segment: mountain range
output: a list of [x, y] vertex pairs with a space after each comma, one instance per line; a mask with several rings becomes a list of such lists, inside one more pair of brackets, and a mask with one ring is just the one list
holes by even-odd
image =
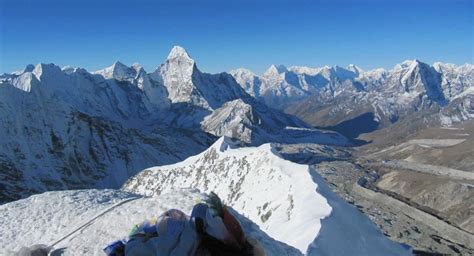
[[118, 188], [130, 177], [146, 167], [177, 162], [202, 151], [223, 135], [239, 139], [243, 145], [255, 145], [272, 141], [282, 142], [303, 141], [342, 145], [349, 142], [339, 133], [314, 129], [297, 118], [268, 107], [252, 97], [227, 73], [209, 74], [201, 72], [194, 61], [183, 48], [176, 46], [171, 51], [166, 61], [150, 74], [137, 64], [129, 67], [117, 61], [109, 67], [92, 73], [80, 68], [60, 67], [53, 64], [28, 65], [23, 71], [0, 76], [0, 116], [2, 120], [0, 135], [2, 146], [0, 150], [0, 202], [15, 200], [32, 194], [50, 190], [86, 188]]
[[290, 67], [272, 65], [262, 76], [258, 76], [246, 69], [239, 69], [231, 71], [236, 80], [247, 92], [268, 105], [299, 117], [311, 125], [336, 130], [351, 138], [355, 138], [360, 134], [389, 126], [401, 119], [423, 112], [423, 116], [440, 125], [446, 125], [474, 118], [473, 90], [474, 78], [474, 65], [470, 64], [459, 66], [437, 62], [431, 66], [418, 60], [409, 60], [397, 65], [391, 70], [377, 69], [365, 71], [354, 65], [343, 68], [338, 66], [332, 67], [313, 68], [296, 66]]

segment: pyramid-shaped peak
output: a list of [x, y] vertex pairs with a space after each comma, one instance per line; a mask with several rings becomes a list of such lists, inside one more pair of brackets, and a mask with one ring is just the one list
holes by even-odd
[[363, 69], [358, 66], [354, 64], [349, 64], [346, 69], [357, 73], [362, 73], [363, 71]]
[[54, 75], [62, 72], [60, 67], [52, 63], [48, 64], [40, 63], [35, 66], [35, 67], [31, 72], [39, 79], [41, 80], [41, 77], [46, 76], [52, 76]]
[[114, 75], [126, 73], [130, 73], [131, 70], [132, 69], [121, 62], [119, 61], [115, 61], [112, 66], [108, 68], [112, 75]]
[[180, 58], [185, 59], [192, 60], [188, 53], [187, 52], [183, 47], [179, 46], [174, 46], [171, 50], [169, 54], [167, 59], [173, 59]]
[[32, 64], [28, 64], [24, 69], [23, 72], [32, 72], [35, 68], [36, 67]]
[[143, 67], [138, 63], [133, 63], [135, 64], [132, 64], [131, 68], [135, 70], [137, 74], [144, 72], [146, 73]]
[[128, 66], [127, 66], [119, 61], [115, 61], [112, 66], [94, 72], [94, 74], [98, 74], [103, 76], [104, 78], [108, 79], [127, 80], [132, 79], [136, 76], [136, 71], [132, 68]]
[[417, 59], [412, 59], [414, 60], [406, 60], [401, 63], [395, 65], [394, 69], [397, 70], [405, 69], [408, 68], [412, 69], [417, 67], [418, 66], [422, 65], [423, 66], [430, 66], [425, 63], [422, 62]]
[[268, 76], [277, 75], [281, 74], [288, 71], [288, 69], [283, 65], [271, 65], [267, 70], [264, 75]]
[[278, 73], [288, 72], [287, 71], [287, 70], [286, 66], [279, 64], [281, 65], [272, 65], [271, 68], [273, 68], [278, 71]]
[[239, 68], [231, 70], [228, 72], [233, 75], [235, 74], [236, 75], [244, 75], [255, 76], [255, 72], [254, 74], [251, 70], [244, 68]]
[[112, 67], [117, 68], [128, 68], [128, 66], [127, 66], [121, 62], [119, 61], [115, 61], [112, 66]]

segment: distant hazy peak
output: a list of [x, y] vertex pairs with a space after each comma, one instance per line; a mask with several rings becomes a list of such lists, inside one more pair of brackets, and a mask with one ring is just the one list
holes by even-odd
[[234, 76], [237, 75], [254, 76], [256, 76], [257, 75], [250, 70], [245, 68], [239, 68], [229, 71], [230, 74]]
[[28, 64], [25, 68], [23, 72], [32, 72], [34, 70], [35, 66], [32, 64]]
[[364, 72], [364, 70], [354, 64], [349, 64], [346, 69], [353, 72], [358, 75]]
[[36, 65], [34, 69], [31, 72], [40, 80], [44, 75], [49, 76], [51, 76], [55, 74], [60, 73], [62, 72], [60, 67], [52, 63], [48, 64], [41, 63], [37, 65]]
[[130, 80], [135, 78], [137, 72], [136, 70], [132, 68], [127, 66], [119, 61], [115, 61], [113, 65], [104, 69], [93, 72], [96, 74], [102, 75], [104, 78], [109, 79], [126, 80]]
[[413, 69], [416, 67], [420, 65], [426, 66], [430, 66], [429, 65], [425, 63], [418, 60], [418, 59], [415, 59], [411, 60], [406, 60], [401, 63], [396, 64], [393, 69], [393, 71], [396, 71], [411, 68], [409, 69]]
[[264, 76], [273, 76], [278, 75], [282, 73], [286, 72], [289, 70], [283, 65], [271, 65], [264, 74]]

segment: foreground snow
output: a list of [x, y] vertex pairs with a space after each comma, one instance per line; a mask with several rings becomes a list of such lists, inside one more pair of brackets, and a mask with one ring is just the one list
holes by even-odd
[[158, 167], [143, 171], [123, 185], [125, 190], [149, 196], [167, 193], [179, 187], [194, 187], [206, 192], [214, 191], [229, 205], [247, 216], [272, 237], [296, 248], [302, 252], [311, 254], [342, 255], [338, 253], [349, 253], [353, 255], [401, 255], [409, 253], [406, 249], [385, 237], [368, 218], [334, 194], [317, 174], [306, 165], [300, 165], [283, 159], [275, 153], [271, 144], [267, 144], [257, 147], [236, 148], [230, 139], [223, 137], [203, 153], [176, 164]]
[[[195, 190], [182, 190], [171, 193], [149, 198], [126, 192], [115, 190], [79, 190], [77, 191], [65, 191], [49, 192], [0, 206], [0, 246], [0, 255], [11, 255], [23, 246], [30, 246], [34, 244], [42, 244], [51, 245], [60, 240], [79, 227], [86, 225], [81, 229], [54, 246], [57, 252], [62, 252], [66, 255], [104, 255], [102, 249], [110, 242], [125, 237], [134, 225], [157, 216], [169, 209], [176, 208], [190, 214], [193, 206], [198, 201], [203, 199], [204, 195]], [[300, 254], [296, 249], [272, 239], [246, 218], [234, 212], [241, 223], [247, 235], [259, 241], [269, 255], [296, 255]]]

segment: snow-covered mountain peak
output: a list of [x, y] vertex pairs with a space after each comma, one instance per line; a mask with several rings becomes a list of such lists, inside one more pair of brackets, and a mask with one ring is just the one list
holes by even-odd
[[292, 66], [288, 68], [289, 71], [300, 74], [314, 75], [320, 72], [321, 68], [315, 68], [303, 66]]
[[334, 74], [338, 79], [343, 80], [352, 79], [358, 76], [359, 73], [357, 73], [353, 71], [336, 65], [333, 69], [334, 73]]
[[418, 60], [419, 59], [413, 59], [415, 60], [411, 61], [409, 68], [413, 70], [413, 69], [420, 68], [431, 68], [430, 65], [427, 64]]
[[244, 68], [238, 68], [240, 69], [231, 70], [230, 73], [232, 75], [239, 85], [241, 85], [245, 91], [254, 97], [259, 97], [260, 95], [260, 89], [261, 83], [260, 79], [256, 74], [249, 70]]
[[194, 62], [194, 60], [192, 59], [184, 48], [180, 46], [174, 46], [171, 50], [167, 58], [167, 60], [171, 60], [176, 59], [185, 60], [190, 62]]
[[197, 68], [194, 60], [190, 57], [185, 49], [179, 46], [174, 46], [171, 50], [164, 64], [159, 67], [155, 73], [165, 74], [165, 73], [177, 75], [178, 72], [181, 78], [186, 80], [190, 79], [194, 72]]
[[48, 64], [41, 63], [37, 65], [36, 65], [34, 69], [31, 71], [40, 81], [45, 77], [51, 77], [57, 75], [58, 73], [62, 73], [61, 68], [52, 63]]
[[15, 71], [10, 74], [6, 73], [3, 75], [14, 75], [18, 76], [26, 72], [32, 72], [34, 70], [35, 66], [36, 65], [30, 64], [28, 64], [23, 70], [19, 70]]
[[335, 70], [333, 67], [326, 65], [322, 67], [321, 67], [318, 73], [322, 74], [324, 77], [328, 79], [329, 78], [334, 74]]
[[36, 67], [32, 64], [28, 64], [24, 69], [23, 72], [32, 72], [35, 68]]
[[138, 63], [133, 63], [131, 67], [135, 70], [137, 74], [142, 73], [140, 72], [144, 72], [146, 73], [143, 67]]
[[[207, 111], [221, 107], [225, 102], [239, 98], [250, 98], [230, 74], [226, 73], [212, 74], [203, 73], [198, 69], [194, 60], [190, 58], [186, 51], [182, 47], [176, 46], [171, 50], [168, 59], [151, 75], [151, 79], [167, 88], [168, 97], [172, 103], [178, 103], [198, 106], [204, 110]], [[197, 115], [202, 118], [202, 113]]]
[[360, 76], [358, 75], [364, 72], [364, 70], [354, 64], [349, 64], [346, 69], [353, 72], [358, 76]]
[[270, 77], [274, 76], [278, 76], [283, 73], [288, 72], [288, 69], [283, 65], [271, 65], [264, 74], [264, 76]]
[[252, 77], [257, 75], [250, 70], [245, 68], [238, 68], [230, 71], [229, 72], [230, 74], [235, 77], [237, 76], [241, 76]]
[[393, 69], [393, 71], [400, 71], [406, 69], [412, 69], [421, 63], [423, 63], [422, 62], [416, 59], [412, 59], [414, 60], [406, 60], [401, 63], [396, 64]]
[[360, 75], [361, 78], [364, 78], [375, 81], [379, 81], [380, 80], [386, 76], [388, 72], [383, 68], [377, 68], [375, 69], [370, 70], [366, 71], [363, 71]]
[[69, 74], [70, 74], [74, 73], [77, 69], [71, 66], [67, 65], [61, 68], [61, 69], [64, 73]]
[[462, 69], [468, 69], [473, 70], [474, 68], [474, 64], [466, 63], [461, 66], [459, 67]]
[[104, 78], [109, 79], [115, 79], [119, 81], [133, 81], [133, 80], [136, 76], [137, 72], [136, 70], [132, 68], [127, 66], [119, 61], [116, 61], [113, 65], [104, 69], [94, 72], [94, 74], [98, 74], [103, 76]]

